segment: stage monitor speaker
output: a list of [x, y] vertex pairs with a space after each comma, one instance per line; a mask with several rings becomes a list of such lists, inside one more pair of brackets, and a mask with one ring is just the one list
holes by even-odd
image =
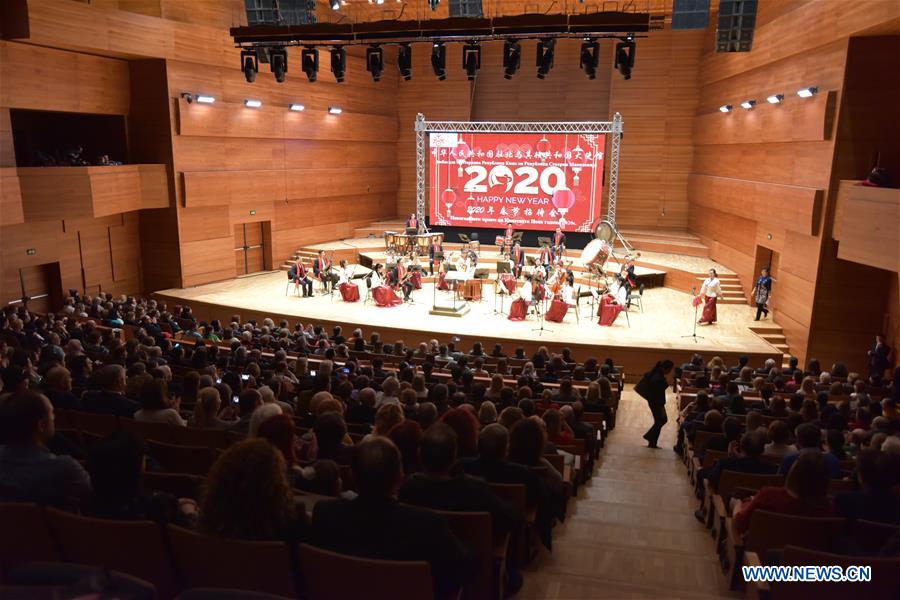
[[749, 52], [752, 46], [757, 10], [757, 0], [720, 0], [716, 37], [716, 52]]
[[449, 0], [449, 5], [448, 9], [450, 17], [479, 18], [483, 18], [483, 11], [482, 0]]
[[709, 0], [674, 0], [672, 17], [671, 30], [705, 29], [708, 25], [709, 19]]

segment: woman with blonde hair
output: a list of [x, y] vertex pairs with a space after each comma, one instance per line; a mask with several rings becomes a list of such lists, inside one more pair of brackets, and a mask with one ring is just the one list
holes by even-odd
[[497, 421], [497, 412], [495, 404], [489, 400], [485, 400], [479, 408], [478, 415], [478, 420], [482, 427], [489, 425]]
[[280, 451], [264, 439], [249, 439], [237, 443], [228, 448], [212, 467], [206, 479], [201, 499], [201, 507], [198, 528], [201, 532], [219, 537], [249, 540], [274, 540], [299, 541], [306, 524], [305, 512], [296, 510], [285, 458]]
[[805, 400], [816, 400], [816, 384], [815, 380], [811, 377], [805, 377], [802, 382], [800, 392], [803, 396]]
[[221, 399], [219, 390], [214, 387], [204, 387], [199, 390], [194, 411], [189, 421], [189, 426], [202, 429], [226, 429], [232, 424], [219, 418], [219, 411], [221, 407]]
[[405, 419], [402, 409], [399, 404], [392, 404], [383, 404], [377, 411], [375, 417], [374, 429], [371, 435], [380, 436], [387, 436], [388, 432], [396, 425], [403, 422]]

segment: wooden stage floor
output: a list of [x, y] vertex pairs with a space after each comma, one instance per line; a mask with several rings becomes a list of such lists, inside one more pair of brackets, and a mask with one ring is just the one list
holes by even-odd
[[[377, 330], [387, 343], [401, 338], [408, 346], [433, 337], [445, 342], [454, 335], [461, 338], [460, 347], [468, 348], [473, 341], [482, 341], [489, 351], [496, 342], [503, 343], [506, 354], [511, 354], [516, 346], [524, 346], [529, 353], [543, 344], [553, 351], [565, 346], [571, 347], [578, 358], [611, 356], [631, 370], [646, 368], [658, 359], [686, 360], [695, 351], [709, 358], [716, 354], [732, 360], [744, 353], [755, 362], [770, 358], [781, 360], [780, 352], [748, 328], [753, 323], [754, 309], [745, 305], [720, 305], [718, 309], [719, 323], [712, 326], [697, 326], [697, 333], [704, 338], [695, 341], [690, 337], [694, 315], [689, 295], [669, 288], [646, 289], [643, 299], [643, 312], [633, 306], [627, 321], [623, 312], [612, 327], [601, 327], [590, 313], [590, 304], [582, 300], [579, 324], [572, 309], [562, 323], [546, 323], [544, 332], [535, 331], [539, 324], [533, 317], [521, 322], [509, 321], [506, 316], [493, 314], [495, 304], [492, 285], [485, 285], [485, 300], [469, 304], [471, 312], [461, 317], [434, 316], [429, 314], [432, 303], [432, 284], [427, 284], [412, 295], [416, 303], [389, 308], [380, 308], [370, 303], [343, 303], [339, 294], [300, 298], [294, 295], [285, 295], [286, 275], [279, 270], [190, 288], [161, 290], [153, 295], [171, 304], [190, 304], [197, 319], [226, 319], [238, 313], [243, 320], [267, 317], [328, 325], [341, 324], [346, 334], [355, 327], [361, 327], [366, 335]], [[511, 303], [507, 297], [502, 308], [507, 314]], [[446, 301], [448, 292], [438, 292]]]

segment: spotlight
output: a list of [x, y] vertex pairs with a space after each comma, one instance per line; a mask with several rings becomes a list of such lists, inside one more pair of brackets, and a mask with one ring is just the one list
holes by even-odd
[[599, 62], [599, 43], [592, 40], [588, 40], [581, 44], [580, 66], [590, 80], [596, 79], [596, 73]]
[[536, 55], [537, 77], [543, 80], [552, 68], [554, 60], [555, 42], [554, 38], [538, 40], [536, 48]]
[[436, 10], [440, 2], [440, 0], [428, 0], [429, 5], [432, 11]]
[[271, 50], [270, 49], [269, 57], [271, 70], [275, 76], [276, 82], [283, 83], [285, 79], [285, 75], [288, 69], [287, 48], [276, 48]]
[[471, 42], [463, 46], [463, 56], [462, 60], [463, 66], [467, 74], [467, 77], [470, 81], [475, 79], [480, 68], [481, 56], [481, 50], [480, 45], [476, 42]]
[[797, 95], [802, 98], [809, 98], [816, 94], [818, 90], [816, 87], [806, 87], [808, 88], [803, 88], [797, 91]]
[[407, 43], [408, 44], [401, 44], [398, 48], [398, 57], [397, 61], [400, 74], [403, 79], [407, 81], [411, 80], [412, 76], [412, 52], [411, 45]]
[[330, 106], [328, 109], [328, 113], [333, 115], [337, 115], [342, 113], [342, 108], [337, 106]]
[[521, 58], [521, 45], [514, 39], [507, 39], [504, 44], [503, 64], [504, 70], [504, 79], [511, 79], [519, 69]]
[[314, 47], [305, 47], [301, 53], [301, 57], [302, 69], [310, 82], [315, 82], [317, 79], [317, 74], [319, 67], [319, 58], [318, 49]]
[[289, 106], [290, 110], [296, 112], [301, 112], [305, 109], [305, 105], [297, 103], [291, 103]]
[[379, 82], [384, 68], [383, 49], [379, 46], [370, 46], [366, 51], [367, 70], [371, 73], [374, 82]]
[[446, 80], [446, 46], [441, 42], [433, 42], [431, 61], [433, 70], [439, 81], [440, 80]]
[[196, 98], [197, 102], [200, 103], [211, 104], [215, 102], [215, 98], [211, 96], [205, 95], [198, 95]]
[[748, 110], [752, 109], [756, 104], [756, 100], [746, 100], [741, 103], [741, 107]]
[[262, 106], [262, 102], [260, 100], [256, 99], [245, 99], [244, 103], [245, 107], [252, 108], [258, 108]]
[[182, 92], [180, 95], [181, 98], [185, 99], [188, 104], [192, 103], [194, 99], [193, 94], [192, 94], [188, 92]]
[[729, 104], [724, 105], [719, 107], [719, 111], [725, 113], [731, 112], [733, 108], [733, 106]]
[[244, 73], [246, 81], [249, 83], [253, 83], [255, 81], [258, 70], [258, 59], [255, 50], [241, 50], [241, 55], [242, 69]]
[[331, 9], [335, 11], [340, 10], [340, 0], [330, 0], [330, 3]]
[[767, 102], [771, 104], [777, 104], [781, 102], [784, 98], [784, 94], [774, 94], [767, 97]]
[[630, 80], [634, 64], [636, 45], [633, 40], [632, 36], [628, 36], [627, 41], [616, 43], [615, 56], [615, 68], [618, 70], [625, 80]]
[[331, 69], [337, 82], [339, 83], [344, 81], [346, 68], [346, 49], [342, 46], [335, 46], [330, 50], [331, 58]]

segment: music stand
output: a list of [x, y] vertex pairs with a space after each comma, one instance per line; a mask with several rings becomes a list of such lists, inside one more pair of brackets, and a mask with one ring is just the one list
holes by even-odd
[[466, 234], [460, 233], [459, 232], [458, 237], [460, 241], [461, 242], [466, 244], [470, 242], [470, 237]]
[[[504, 314], [504, 296], [506, 295], [503, 290], [501, 279], [502, 275], [511, 273], [511, 265], [506, 261], [501, 261], [497, 263], [497, 277], [495, 281], [495, 300], [493, 314]], [[500, 308], [498, 312], [497, 308], [497, 298], [499, 294], [500, 300]]]
[[[697, 344], [699, 339], [705, 339], [704, 336], [697, 335], [697, 326], [698, 324], [697, 315], [700, 302], [694, 304], [694, 310], [693, 329], [692, 334], [686, 335], [681, 336], [681, 338], [692, 338]], [[691, 289], [691, 293], [692, 297], [696, 297], [696, 287], [692, 285]]]
[[511, 237], [513, 245], [516, 241], [520, 241], [520, 246], [524, 235], [524, 232], [514, 232]]
[[550, 246], [552, 241], [552, 239], [548, 237], [540, 236], [537, 239], [539, 247], [542, 246]]

